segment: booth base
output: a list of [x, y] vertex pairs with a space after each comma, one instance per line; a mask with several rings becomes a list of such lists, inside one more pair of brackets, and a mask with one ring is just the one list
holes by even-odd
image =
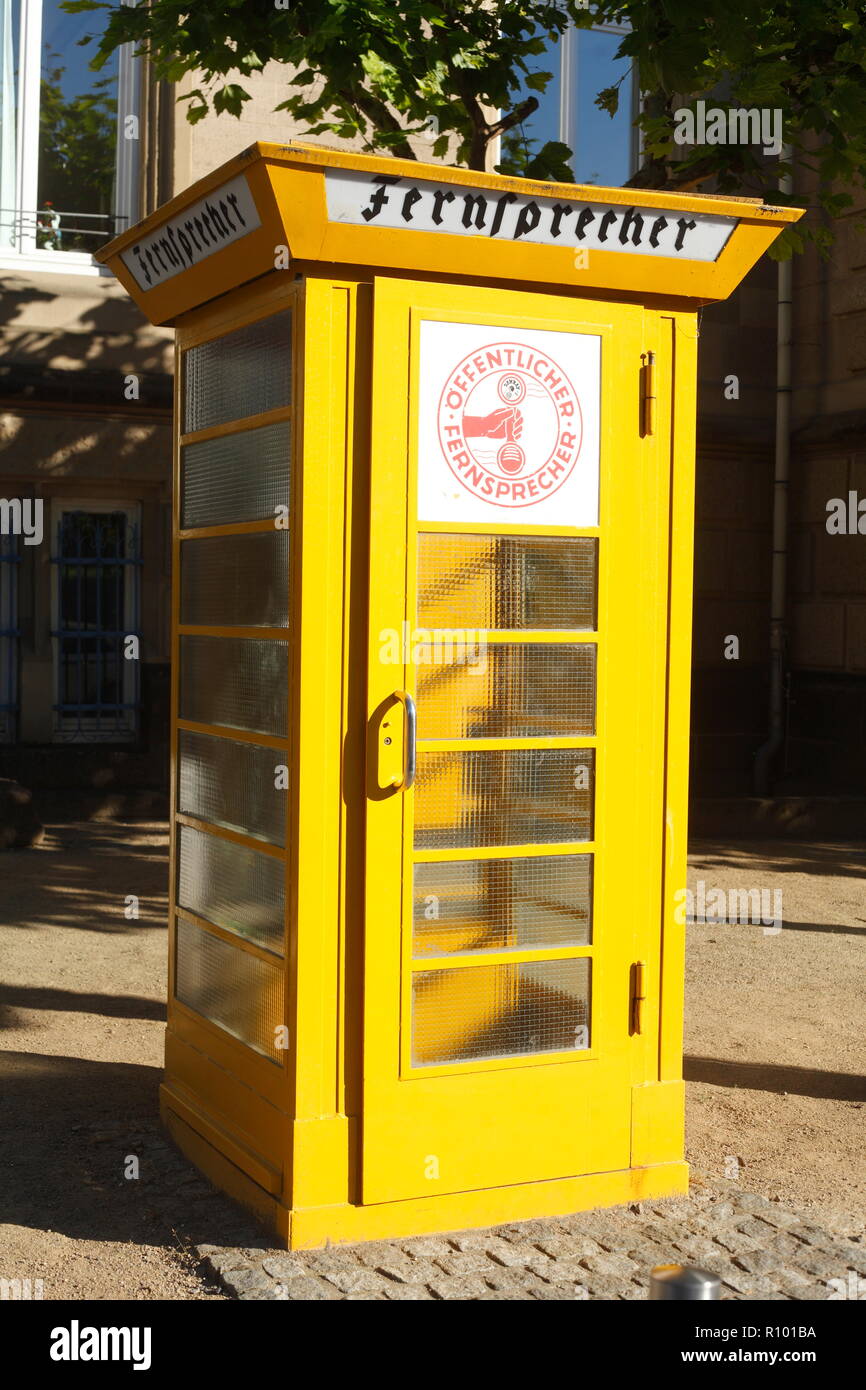
[[474, 1228], [479, 1229], [515, 1221], [558, 1216], [628, 1203], [687, 1194], [689, 1166], [681, 1161], [563, 1179], [364, 1206], [348, 1204], [291, 1210], [262, 1188], [174, 1111], [164, 1091], [161, 1104], [162, 1120], [178, 1147], [215, 1186], [244, 1206], [275, 1231], [279, 1243], [290, 1249], [317, 1249], [329, 1244], [403, 1238]]

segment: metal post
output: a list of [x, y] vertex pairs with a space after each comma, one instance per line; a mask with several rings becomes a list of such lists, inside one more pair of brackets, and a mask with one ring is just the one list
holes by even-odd
[[702, 1269], [673, 1264], [654, 1267], [651, 1276], [649, 1298], [653, 1300], [718, 1300], [720, 1296], [720, 1280], [718, 1276]]

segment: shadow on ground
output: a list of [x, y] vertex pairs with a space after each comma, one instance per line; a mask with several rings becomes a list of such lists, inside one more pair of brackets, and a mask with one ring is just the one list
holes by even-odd
[[[41, 847], [0, 852], [0, 926], [35, 928], [54, 926], [84, 931], [113, 932], [166, 927], [165, 907], [168, 873], [166, 826], [159, 823], [131, 828], [121, 823], [96, 823], [52, 825]], [[125, 916], [130, 895], [138, 899], [136, 919]]]
[[687, 1082], [700, 1082], [723, 1087], [735, 1087], [784, 1095], [799, 1095], [822, 1099], [834, 1099], [855, 1102], [866, 1102], [866, 1076], [815, 1070], [804, 1067], [742, 1062], [703, 1057], [685, 1056], [684, 1061], [684, 1077]]
[[0, 983], [0, 1026], [19, 1026], [14, 1010], [37, 1010], [80, 1013], [120, 1019], [135, 1019], [165, 1022], [167, 1014], [166, 1006], [163, 1001], [132, 995], [118, 995], [98, 992], [88, 993], [50, 987], [42, 987]]
[[856, 841], [818, 843], [775, 840], [720, 841], [715, 839], [691, 838], [689, 844], [689, 853], [694, 866], [747, 870], [754, 867], [759, 871], [785, 871], [822, 876], [854, 877], [862, 879], [864, 874], [864, 843]]
[[[173, 1146], [160, 1127], [158, 1116], [159, 1069], [153, 1067], [17, 1052], [0, 1056], [0, 1170], [3, 1174], [0, 1221], [85, 1239], [137, 1243], [175, 1248], [199, 1244], [234, 1244], [265, 1249], [273, 1245], [253, 1218], [214, 1191]], [[139, 1177], [127, 1178], [132, 1159], [137, 1160]]]

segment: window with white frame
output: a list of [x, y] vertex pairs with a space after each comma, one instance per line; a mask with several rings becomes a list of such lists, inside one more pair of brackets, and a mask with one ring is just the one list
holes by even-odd
[[20, 567], [19, 536], [3, 532], [0, 536], [0, 742], [12, 742], [16, 739], [18, 707], [18, 662], [20, 633], [18, 627], [18, 571]]
[[[631, 60], [615, 57], [628, 28], [610, 23], [583, 30], [570, 25], [559, 39], [548, 44], [545, 52], [527, 60], [529, 70], [553, 73], [544, 93], [522, 91], [514, 103], [531, 94], [538, 98], [539, 106], [514, 133], [514, 139], [526, 142], [530, 153], [537, 153], [548, 141], [562, 142], [572, 150], [571, 170], [577, 183], [616, 187], [625, 184], [637, 168], [639, 155], [638, 134], [632, 123], [637, 113], [638, 87]], [[619, 106], [613, 118], [594, 103], [599, 91], [618, 86]]]
[[65, 13], [59, 0], [0, 0], [0, 260], [29, 258], [34, 267], [98, 270], [91, 253], [138, 218], [140, 63], [129, 44], [116, 52], [100, 72], [90, 70], [105, 12]]
[[53, 571], [52, 624], [55, 681], [54, 736], [59, 741], [127, 741], [137, 735], [140, 701], [139, 599], [140, 585], [139, 506], [100, 501], [57, 501], [52, 504]]

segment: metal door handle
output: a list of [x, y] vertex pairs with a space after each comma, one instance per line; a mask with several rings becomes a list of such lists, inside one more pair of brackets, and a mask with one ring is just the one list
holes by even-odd
[[633, 1011], [632, 1022], [632, 1031], [636, 1034], [643, 1033], [644, 1015], [644, 1007], [647, 995], [646, 983], [647, 969], [646, 962], [641, 960], [634, 963], [634, 990], [632, 1002]]
[[417, 718], [416, 706], [413, 698], [409, 692], [403, 690], [395, 692], [395, 698], [402, 704], [404, 715], [404, 763], [402, 779], [394, 784], [396, 790], [408, 791], [414, 783], [416, 772], [416, 740]]

